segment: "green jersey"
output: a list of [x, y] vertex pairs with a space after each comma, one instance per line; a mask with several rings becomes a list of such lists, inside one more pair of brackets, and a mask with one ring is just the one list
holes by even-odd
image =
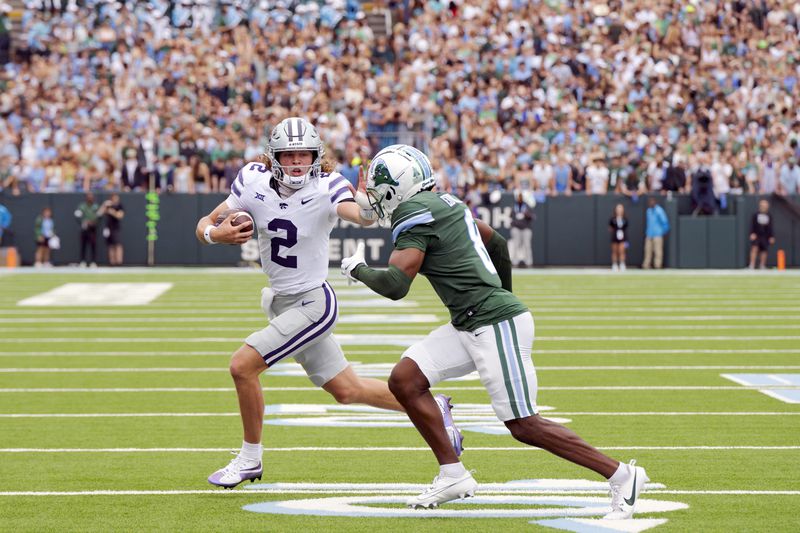
[[502, 288], [500, 279], [482, 241], [476, 224], [468, 208], [458, 199], [450, 194], [422, 191], [398, 206], [392, 214], [392, 238], [396, 249], [415, 248], [424, 252], [425, 256], [419, 272], [427, 278], [450, 313], [453, 326], [459, 330], [471, 331], [477, 328], [506, 320], [527, 311], [527, 307], [515, 296]]

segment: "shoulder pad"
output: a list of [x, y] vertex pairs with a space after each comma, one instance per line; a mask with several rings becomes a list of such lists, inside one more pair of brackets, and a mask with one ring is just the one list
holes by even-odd
[[247, 162], [240, 170], [236, 179], [242, 186], [246, 186], [254, 182], [260, 181], [265, 179], [269, 180], [273, 176], [271, 172], [265, 164], [258, 162]]

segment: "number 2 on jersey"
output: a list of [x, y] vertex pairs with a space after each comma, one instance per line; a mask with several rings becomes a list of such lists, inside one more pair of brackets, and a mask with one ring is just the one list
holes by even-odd
[[291, 221], [284, 219], [274, 219], [269, 222], [267, 228], [271, 231], [286, 231], [286, 237], [271, 237], [271, 260], [278, 265], [288, 268], [297, 268], [297, 256], [292, 255], [288, 255], [284, 257], [280, 255], [281, 247], [290, 248], [297, 244], [297, 228]]

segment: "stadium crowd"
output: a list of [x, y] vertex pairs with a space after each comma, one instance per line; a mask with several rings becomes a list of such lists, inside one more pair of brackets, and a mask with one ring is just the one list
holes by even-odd
[[669, 0], [607, 1], [528, 0], [372, 1], [369, 7], [390, 9], [392, 26], [386, 37], [374, 29], [355, 0], [165, 1], [28, 1], [22, 22], [24, 43], [0, 74], [0, 185], [12, 193], [147, 189], [188, 193], [225, 191], [243, 162], [262, 154], [270, 127], [288, 115], [304, 115], [317, 124], [331, 154], [351, 181], [372, 152], [396, 141], [426, 146], [442, 187], [468, 197], [497, 189], [534, 191], [538, 194], [687, 192], [698, 177], [712, 180], [714, 196], [743, 193], [797, 194], [800, 180], [800, 6], [797, 2]]

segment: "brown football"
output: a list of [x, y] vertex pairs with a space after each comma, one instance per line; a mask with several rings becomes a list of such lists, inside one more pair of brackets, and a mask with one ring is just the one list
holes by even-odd
[[248, 213], [244, 211], [231, 209], [222, 212], [218, 217], [215, 225], [219, 226], [226, 218], [232, 214], [234, 215], [231, 223], [233, 226], [248, 225], [251, 227], [246, 229], [252, 229], [254, 225], [253, 217]]

